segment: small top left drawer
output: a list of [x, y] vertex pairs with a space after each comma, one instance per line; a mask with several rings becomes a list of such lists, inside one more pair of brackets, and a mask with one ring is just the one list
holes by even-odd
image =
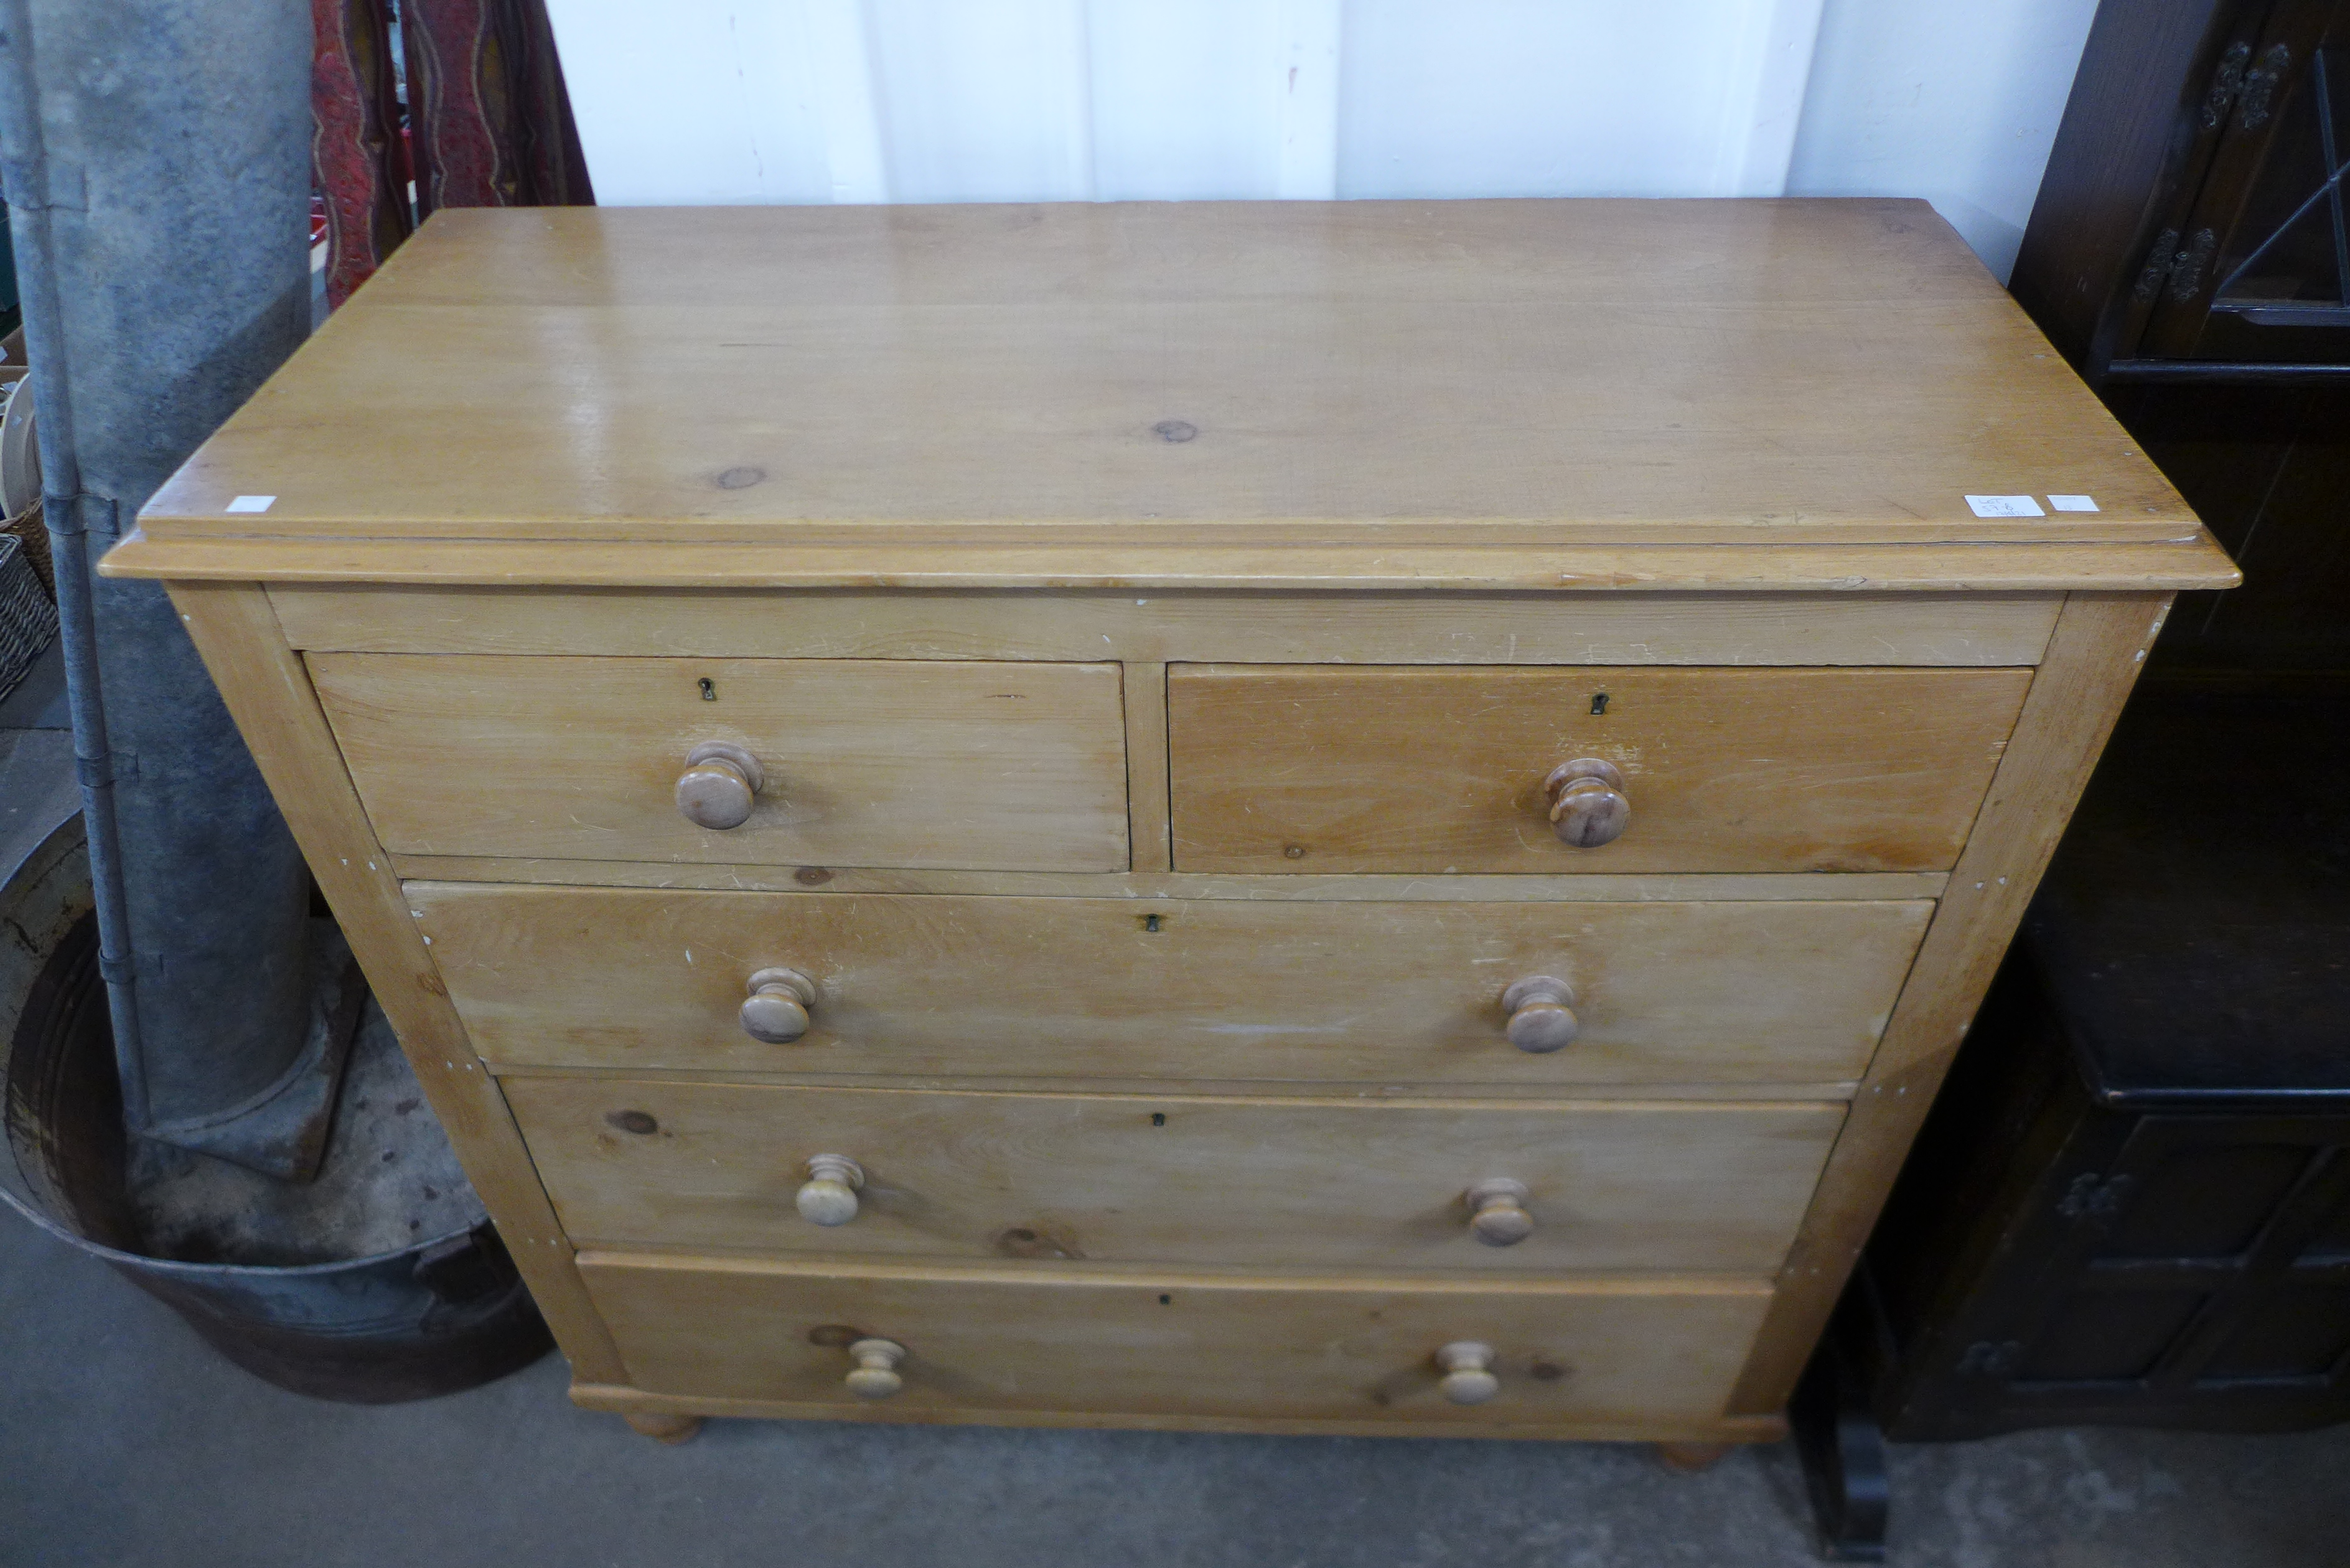
[[1114, 872], [1128, 866], [1121, 672], [1116, 664], [316, 653], [308, 660], [314, 684], [382, 844], [394, 854], [902, 867]]

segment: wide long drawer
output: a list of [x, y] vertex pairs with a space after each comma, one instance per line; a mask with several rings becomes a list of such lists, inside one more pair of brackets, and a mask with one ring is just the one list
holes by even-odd
[[[1076, 871], [1124, 870], [1128, 864], [1122, 682], [1117, 665], [995, 662], [317, 654], [308, 663], [317, 692], [379, 836], [393, 853], [557, 858]], [[733, 826], [704, 826], [681, 815], [681, 775], [711, 745], [728, 747], [736, 779], [711, 774], [706, 784], [742, 794]], [[701, 809], [723, 821], [722, 797]]]
[[[1842, 1104], [1578, 1105], [1279, 1100], [810, 1088], [591, 1078], [516, 1077], [504, 1085], [539, 1173], [573, 1241], [843, 1255], [1049, 1259], [1295, 1269], [1669, 1270], [1769, 1273], [1783, 1261], [1845, 1111]], [[795, 1204], [806, 1183], [815, 1195], [816, 1223]], [[824, 1168], [823, 1155], [846, 1157], [853, 1169]]]
[[[944, 1413], [1325, 1421], [1474, 1429], [1707, 1420], [1721, 1415], [1772, 1295], [1767, 1284], [1323, 1279], [1241, 1280], [1180, 1274], [1118, 1277], [1077, 1272], [951, 1271], [904, 1265], [687, 1260], [588, 1251], [578, 1264], [636, 1387], [670, 1395], [795, 1402], [810, 1409], [915, 1417]], [[1495, 1386], [1484, 1403], [1455, 1404], [1444, 1394], [1439, 1352], [1456, 1344], [1490, 1348]], [[901, 1346], [898, 1392], [869, 1403], [847, 1386], [852, 1345], [870, 1338]]]
[[[1950, 867], [1965, 841], [2033, 677], [2030, 670], [1519, 669], [1201, 665], [1172, 668], [1168, 689], [1174, 866], [1185, 871], [1435, 873], [1932, 871]], [[1586, 847], [1563, 842], [1553, 826], [1555, 769], [1581, 760], [1614, 771], [1607, 818], [1581, 828]]]
[[[1928, 901], [1727, 903], [1295, 903], [843, 894], [765, 894], [410, 883], [410, 901], [476, 1048], [492, 1064], [843, 1075], [1564, 1085], [1581, 1083], [1845, 1082], [1856, 1077], [1876, 1044], [1932, 909]], [[1578, 1033], [1563, 1049], [1537, 1054], [1512, 1046], [1510, 987], [1533, 977], [1562, 981]], [[754, 977], [778, 968], [804, 976], [810, 998], [806, 1033], [787, 1044], [751, 1037], [740, 1018]]]

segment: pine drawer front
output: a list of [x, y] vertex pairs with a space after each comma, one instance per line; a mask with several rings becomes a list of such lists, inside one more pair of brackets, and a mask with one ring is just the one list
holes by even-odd
[[[495, 1065], [973, 1077], [1513, 1085], [1849, 1082], [1864, 1068], [1933, 908], [1928, 901], [1731, 903], [1310, 903], [852, 894], [772, 894], [408, 883], [409, 900], [476, 1050]], [[1578, 1033], [1564, 1048], [1540, 1053], [1513, 1048], [1504, 1000], [1514, 981], [1563, 981]], [[755, 975], [791, 971], [806, 983], [806, 1032], [787, 1044], [752, 1037], [741, 1016]]]
[[[2030, 670], [1474, 669], [1201, 665], [1171, 667], [1168, 690], [1175, 867], [1212, 872], [1435, 873], [1936, 871], [1955, 864], [2032, 680]], [[1554, 769], [1586, 759], [1607, 764], [1629, 811], [1614, 837], [1585, 847], [1562, 841], [1552, 822]]]
[[[850, 1256], [1035, 1259], [1286, 1269], [1454, 1269], [1511, 1273], [1574, 1270], [1771, 1272], [1782, 1263], [1845, 1112], [1842, 1104], [1436, 1103], [944, 1093], [515, 1076], [505, 1091], [568, 1235], [582, 1245], [639, 1244]], [[819, 1156], [852, 1160], [848, 1181]], [[813, 1220], [795, 1201], [810, 1188]]]
[[[1079, 871], [1125, 870], [1128, 862], [1121, 672], [1116, 664], [324, 654], [307, 660], [317, 690], [380, 840], [392, 852], [558, 858]], [[746, 753], [760, 773], [746, 820], [724, 828], [697, 825], [681, 813], [679, 779], [702, 746]]]
[[[1766, 1283], [1726, 1281], [1704, 1289], [1682, 1283], [1222, 1278], [1172, 1273], [1126, 1275], [660, 1258], [588, 1251], [578, 1264], [636, 1387], [660, 1394], [799, 1403], [807, 1412], [897, 1418], [1058, 1413], [1104, 1417], [1325, 1421], [1471, 1431], [1606, 1422], [1700, 1421], [1719, 1417], [1772, 1294]], [[1444, 1395], [1439, 1352], [1454, 1344], [1489, 1346], [1496, 1388], [1482, 1404], [1455, 1404]], [[847, 1388], [854, 1342], [882, 1339], [902, 1348], [897, 1392], [868, 1400]]]

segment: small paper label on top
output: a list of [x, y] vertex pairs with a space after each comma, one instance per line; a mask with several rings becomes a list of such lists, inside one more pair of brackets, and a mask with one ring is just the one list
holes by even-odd
[[1964, 498], [1977, 517], [2040, 517], [2045, 514], [2033, 495], [1983, 495], [1969, 494]]
[[277, 497], [271, 495], [239, 495], [230, 501], [224, 510], [230, 514], [255, 514], [267, 512]]
[[2097, 513], [2100, 509], [2091, 496], [2084, 494], [2052, 494], [2047, 497], [2052, 508], [2057, 513]]

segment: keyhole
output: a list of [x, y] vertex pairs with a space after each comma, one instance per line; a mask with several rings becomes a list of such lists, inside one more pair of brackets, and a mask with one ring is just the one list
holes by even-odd
[[1145, 918], [1144, 928], [1147, 932], [1157, 933], [1161, 929], [1161, 917], [1157, 914], [1150, 914]]
[[706, 677], [699, 680], [698, 684], [702, 698], [704, 701], [718, 701], [713, 680]]
[[1607, 711], [1610, 695], [1606, 692], [1600, 692], [1594, 695], [1591, 701], [1590, 713], [1594, 715], [1604, 715]]
[[1151, 1125], [1155, 1127], [1163, 1127], [1166, 1124], [1166, 1116], [1164, 1113], [1152, 1113], [1151, 1117]]

